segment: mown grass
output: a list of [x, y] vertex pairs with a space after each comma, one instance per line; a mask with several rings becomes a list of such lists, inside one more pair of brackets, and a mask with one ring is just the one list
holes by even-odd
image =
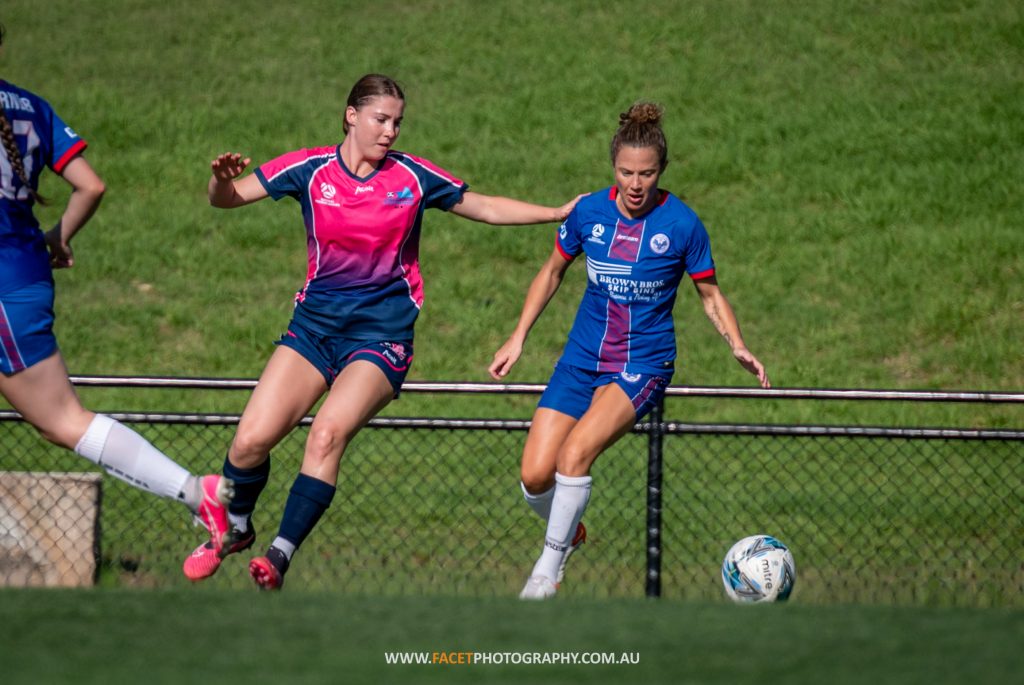
[[[372, 600], [317, 593], [254, 596], [248, 593], [167, 591], [23, 591], [0, 590], [0, 653], [3, 657], [6, 683], [108, 683], [144, 678], [151, 683], [179, 683], [211, 676], [224, 683], [400, 682], [405, 683], [730, 683], [775, 680], [791, 683], [919, 683], [1010, 682], [1018, 668], [1022, 618], [1019, 611], [908, 608], [775, 606], [751, 607], [674, 602], [569, 600], [537, 605], [505, 600], [468, 600], [439, 597]], [[558, 653], [639, 653], [638, 665], [386, 665], [385, 652], [513, 652], [530, 657]]]
[[[238, 149], [259, 161], [293, 148], [340, 140], [339, 114], [350, 83], [369, 70], [392, 74], [406, 86], [409, 105], [400, 147], [432, 159], [469, 181], [474, 189], [553, 204], [611, 182], [606, 149], [619, 112], [640, 97], [664, 103], [672, 161], [662, 182], [696, 207], [710, 229], [722, 286], [734, 303], [750, 346], [765, 361], [777, 386], [1015, 389], [1023, 388], [1024, 286], [1020, 218], [1024, 135], [1021, 9], [1013, 2], [722, 3], [648, 3], [634, 12], [587, 2], [266, 3], [241, 15], [230, 4], [190, 2], [173, 6], [126, 0], [93, 5], [15, 1], [5, 5], [4, 78], [39, 91], [92, 143], [88, 155], [111, 189], [97, 217], [75, 244], [79, 265], [58, 277], [59, 336], [73, 373], [257, 376], [288, 316], [291, 294], [304, 277], [304, 241], [296, 206], [269, 202], [231, 212], [214, 211], [204, 201], [208, 159], [221, 150]], [[428, 297], [419, 325], [414, 380], [486, 380], [485, 366], [514, 323], [527, 283], [552, 244], [551, 227], [511, 229], [479, 226], [436, 212], [428, 215], [422, 253]], [[1019, 411], [1009, 408], [738, 403], [689, 402], [682, 411], [695, 419], [911, 423], [1020, 426]], [[750, 385], [684, 285], [677, 311], [681, 356], [676, 384]], [[537, 327], [513, 380], [544, 382], [559, 351], [583, 285], [576, 269]], [[93, 405], [225, 410], [242, 404], [233, 395], [104, 391], [87, 393]], [[397, 404], [392, 413], [528, 414], [533, 402], [437, 397]], [[40, 215], [53, 222], [67, 191], [52, 177], [43, 189], [55, 202]]]

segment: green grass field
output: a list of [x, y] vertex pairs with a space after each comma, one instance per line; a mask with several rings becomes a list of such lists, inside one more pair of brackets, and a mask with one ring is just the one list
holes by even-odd
[[[78, 265], [58, 275], [58, 337], [73, 374], [257, 377], [288, 319], [292, 295], [305, 276], [305, 241], [296, 204], [266, 202], [226, 213], [207, 206], [208, 161], [219, 152], [238, 149], [259, 162], [291, 149], [340, 142], [343, 101], [353, 81], [370, 70], [391, 74], [404, 85], [409, 102], [399, 148], [429, 158], [485, 192], [553, 204], [612, 183], [607, 149], [619, 113], [641, 97], [664, 104], [671, 162], [661, 184], [685, 198], [708, 225], [720, 278], [753, 351], [765, 362], [776, 386], [1024, 390], [1024, 194], [1024, 10], [1013, 0], [728, 1], [656, 2], [626, 6], [576, 0], [532, 2], [457, 0], [271, 3], [7, 0], [0, 15], [9, 32], [0, 56], [0, 77], [40, 93], [91, 144], [87, 156], [109, 186], [102, 208], [74, 244]], [[608, 573], [631, 563], [625, 552], [585, 562], [579, 594], [545, 606], [460, 597], [345, 597], [291, 589], [280, 596], [257, 596], [220, 577], [211, 588], [0, 591], [0, 682], [7, 683], [170, 682], [406, 682], [885, 683], [1012, 682], [1019, 671], [1024, 622], [1018, 608], [877, 607], [869, 590], [863, 604], [825, 605], [814, 575], [803, 576], [790, 606], [742, 608], [708, 600], [689, 569], [706, 569], [731, 533], [718, 526], [693, 547], [680, 543], [664, 572], [685, 600], [606, 599]], [[418, 325], [413, 380], [487, 380], [486, 365], [515, 322], [528, 281], [551, 249], [554, 227], [492, 228], [433, 211], [426, 216], [421, 256], [428, 297]], [[687, 421], [1023, 427], [1020, 406], [679, 400], [667, 403], [666, 419]], [[1010, 554], [1002, 593], [1020, 592], [1019, 528], [985, 520], [966, 523], [956, 490], [907, 513], [885, 563], [904, 563], [902, 540], [939, 531]], [[685, 287], [676, 308], [680, 358], [674, 384], [752, 386]], [[385, 666], [383, 653], [389, 651], [639, 651], [637, 666]], [[512, 381], [545, 382], [569, 328], [586, 276], [576, 266], [534, 332]], [[86, 389], [84, 401], [97, 410], [239, 412], [248, 394]], [[841, 533], [851, 510], [835, 506], [830, 454], [808, 453], [792, 469], [819, 479], [781, 497], [777, 516], [798, 531], [814, 511]], [[407, 395], [386, 410], [393, 415], [529, 417], [536, 399]], [[900, 511], [889, 479], [898, 455], [881, 454], [847, 482], [877, 487], [861, 500], [847, 492], [843, 507], [862, 504], [880, 529]], [[678, 478], [667, 482], [673, 534], [692, 540], [690, 502], [720, 520], [722, 499], [694, 497]], [[1019, 512], [1020, 450], [990, 455], [1010, 515]], [[899, 482], [905, 493], [964, 465], [948, 445]], [[154, 551], [164, 572], [176, 572], [185, 524], [176, 518]], [[460, 484], [433, 481], [437, 499], [409, 505], [414, 515], [445, 528], [444, 495]], [[833, 538], [801, 542], [797, 567], [834, 563]], [[45, 226], [57, 219], [68, 189], [50, 174], [41, 190], [53, 202], [38, 213]], [[195, 454], [195, 445], [165, 447], [189, 453], [190, 467], [216, 469], [227, 438]], [[435, 570], [428, 546], [396, 527], [403, 551]], [[507, 456], [503, 495], [514, 497], [516, 447]], [[282, 483], [293, 473], [299, 447], [280, 453]], [[621, 513], [595, 501], [593, 510], [611, 530]], [[628, 473], [627, 465], [608, 462], [605, 474]], [[712, 462], [708, 477], [736, 462]], [[873, 577], [870, 557], [856, 582]], [[355, 571], [373, 577], [371, 558]], [[974, 526], [1001, 532], [979, 537]]]
[[[511, 600], [341, 598], [332, 594], [293, 593], [271, 596], [237, 592], [169, 591], [0, 591], [0, 652], [6, 684], [123, 682], [178, 683], [209, 679], [227, 683], [583, 683], [748, 683], [752, 682], [942, 684], [1014, 682], [1020, 665], [1019, 644], [1024, 635], [1024, 615], [1020, 611], [903, 609], [862, 606], [810, 607], [787, 605], [745, 607], [664, 601], [566, 601], [530, 606]], [[559, 652], [639, 654], [639, 664], [593, 665], [387, 665], [385, 652]]]
[[[91, 144], [88, 156], [110, 186], [103, 207], [76, 243], [77, 268], [59, 275], [58, 331], [73, 373], [256, 377], [288, 319], [292, 295], [305, 276], [305, 244], [296, 204], [268, 202], [229, 212], [211, 209], [204, 198], [210, 157], [224, 150], [241, 150], [258, 162], [293, 148], [340, 141], [340, 113], [351, 82], [371, 69], [391, 74], [406, 86], [409, 107], [398, 147], [427, 157], [467, 180], [474, 189], [553, 204], [612, 183], [607, 148], [619, 113], [640, 97], [664, 103], [671, 161], [662, 183], [687, 199], [709, 226], [723, 290], [731, 297], [750, 345], [767, 365], [777, 386], [1024, 389], [1024, 237], [1018, 220], [1024, 211], [1024, 116], [1024, 25], [1019, 4], [1009, 0], [864, 2], [653, 2], [627, 12], [580, 0], [563, 2], [261, 3], [257, 9], [193, 0], [171, 5], [122, 0], [93, 4], [12, 0], [2, 10], [9, 34], [0, 59], [3, 77], [41, 92]], [[493, 228], [432, 211], [426, 219], [422, 253], [428, 298], [419, 323], [413, 380], [487, 380], [486, 365], [514, 324], [528, 281], [551, 248], [553, 227]], [[1020, 426], [1019, 409], [893, 405], [701, 402], [682, 408], [691, 419], [885, 423]], [[750, 385], [686, 288], [676, 306], [681, 358], [676, 384]], [[576, 308], [584, 275], [577, 267], [538, 325], [512, 381], [545, 382]], [[245, 395], [89, 391], [93, 406], [222, 411], [240, 408]], [[402, 414], [529, 415], [532, 397], [520, 401], [409, 396], [388, 411]], [[42, 190], [55, 202], [40, 215], [52, 222], [67, 191], [51, 176]]]

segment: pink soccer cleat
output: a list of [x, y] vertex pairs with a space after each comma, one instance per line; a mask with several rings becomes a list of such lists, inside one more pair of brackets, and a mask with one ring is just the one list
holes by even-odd
[[195, 516], [207, 529], [210, 535], [210, 542], [215, 552], [219, 553], [224, 545], [231, 527], [228, 518], [228, 506], [234, 496], [234, 484], [230, 479], [217, 475], [209, 475], [201, 477], [200, 484], [202, 491], [202, 498]]
[[283, 584], [283, 575], [279, 569], [274, 565], [267, 556], [252, 559], [249, 565], [249, 573], [260, 590], [279, 590]]
[[251, 547], [255, 540], [255, 531], [251, 528], [244, 534], [233, 527], [228, 534], [224, 545], [219, 552], [214, 547], [212, 542], [208, 541], [196, 548], [184, 562], [183, 567], [184, 576], [195, 582], [214, 575], [225, 557], [231, 554], [237, 553]]

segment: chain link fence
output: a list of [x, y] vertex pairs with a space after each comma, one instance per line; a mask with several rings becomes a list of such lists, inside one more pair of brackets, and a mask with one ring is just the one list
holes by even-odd
[[[593, 467], [594, 489], [585, 518], [589, 540], [572, 559], [561, 594], [580, 597], [661, 597], [724, 601], [719, 570], [725, 551], [742, 536], [767, 532], [789, 544], [797, 563], [797, 582], [792, 601], [820, 604], [849, 602], [1024, 607], [1024, 431], [994, 431], [682, 424], [656, 415], [605, 453]], [[335, 502], [295, 557], [288, 579], [289, 590], [314, 589], [369, 596], [416, 595], [513, 596], [520, 588], [543, 544], [544, 524], [524, 505], [518, 483], [518, 465], [528, 421], [376, 418], [352, 443], [343, 460]], [[47, 444], [12, 411], [0, 414], [0, 585], [44, 584], [164, 587], [189, 584], [180, 571], [183, 559], [205, 537], [180, 504], [152, 497], [110, 477], [98, 479], [90, 463]], [[218, 472], [238, 417], [112, 413], [194, 473]], [[288, 491], [297, 472], [309, 423], [299, 426], [274, 452], [271, 476], [254, 517], [259, 554], [274, 537]], [[248, 588], [248, 552], [230, 557], [203, 588]], [[488, 392], [535, 392], [541, 387], [489, 386]], [[57, 567], [78, 569], [78, 580], [60, 580]]]

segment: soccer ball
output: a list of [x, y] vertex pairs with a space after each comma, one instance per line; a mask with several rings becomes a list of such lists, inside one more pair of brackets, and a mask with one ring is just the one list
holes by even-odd
[[722, 567], [722, 578], [726, 593], [733, 601], [740, 603], [783, 601], [788, 599], [794, 587], [796, 576], [794, 559], [788, 548], [780, 541], [769, 535], [756, 535], [743, 538], [734, 544], [726, 554]]

